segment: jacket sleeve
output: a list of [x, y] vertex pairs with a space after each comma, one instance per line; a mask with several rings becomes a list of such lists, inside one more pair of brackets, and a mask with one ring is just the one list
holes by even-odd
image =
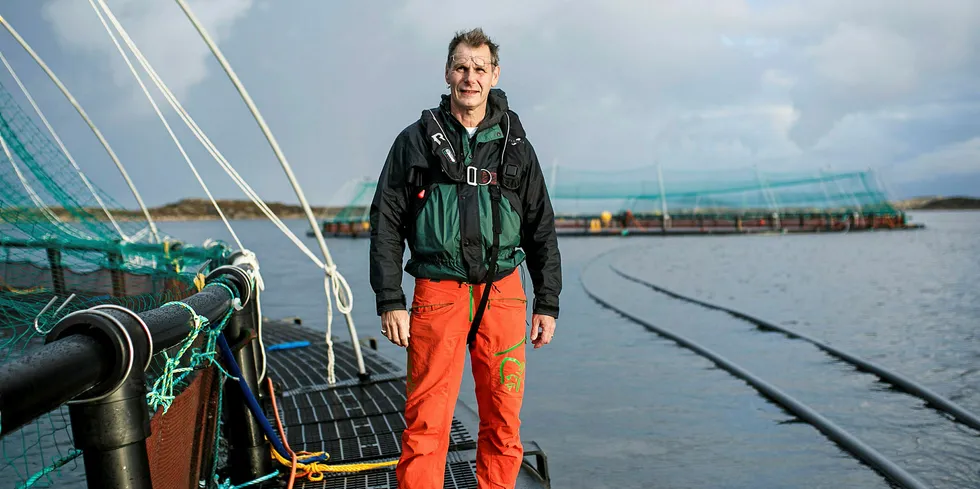
[[525, 250], [527, 263], [533, 286], [534, 294], [533, 313], [547, 315], [557, 318], [559, 313], [559, 296], [562, 286], [561, 261], [555, 228], [554, 212], [540, 165], [532, 145], [525, 139], [526, 160], [529, 164], [522, 196], [524, 212], [521, 247]]
[[382, 170], [370, 208], [371, 239], [369, 253], [371, 286], [376, 296], [376, 307], [378, 316], [389, 310], [406, 309], [406, 300], [402, 285], [402, 264], [405, 247], [404, 224], [408, 201], [407, 188], [407, 167], [412, 149], [407, 132], [403, 131], [395, 140], [390, 150]]

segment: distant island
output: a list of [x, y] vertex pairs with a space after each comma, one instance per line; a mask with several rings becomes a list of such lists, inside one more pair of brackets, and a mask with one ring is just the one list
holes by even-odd
[[904, 200], [892, 203], [898, 208], [905, 210], [980, 210], [980, 198], [961, 196], [954, 196], [952, 197], [923, 197]]
[[[148, 209], [155, 221], [178, 221], [211, 220], [219, 219], [218, 213], [209, 200], [198, 198], [186, 198], [179, 201]], [[980, 198], [961, 196], [951, 197], [919, 197], [892, 202], [896, 208], [903, 210], [980, 210]], [[216, 201], [227, 218], [236, 220], [253, 219], [265, 219], [266, 217], [254, 203], [248, 200], [234, 200], [220, 199]], [[268, 207], [281, 219], [305, 219], [305, 213], [300, 205], [275, 202], [267, 202]], [[19, 218], [30, 219], [42, 217], [37, 208], [15, 209], [0, 209], [7, 221]], [[310, 206], [317, 220], [335, 216], [345, 207], [339, 206]], [[144, 220], [141, 210], [126, 209], [109, 210], [117, 220]], [[70, 221], [75, 217], [63, 209], [54, 207], [50, 209], [63, 220]], [[100, 208], [86, 208], [87, 212], [97, 219], [106, 219]], [[363, 212], [363, 208], [353, 209], [356, 214]]]
[[[173, 203], [147, 209], [154, 220], [167, 221], [200, 220], [209, 220], [220, 219], [218, 212], [209, 200], [198, 198], [186, 198]], [[252, 219], [266, 219], [265, 215], [256, 204], [249, 200], [229, 200], [215, 199], [226, 217], [233, 220]], [[265, 202], [269, 209], [281, 219], [297, 219], [306, 217], [304, 210], [299, 204], [288, 204], [277, 202]], [[310, 206], [315, 218], [320, 219], [335, 216], [343, 207]], [[141, 210], [111, 210], [114, 216], [118, 215], [134, 219], [144, 219]]]
[[[154, 221], [183, 221], [220, 219], [218, 212], [208, 199], [186, 198], [175, 202], [147, 209]], [[266, 219], [265, 214], [250, 200], [215, 199], [226, 217], [233, 220], [256, 219]], [[292, 219], [305, 218], [306, 214], [300, 205], [275, 202], [265, 202], [270, 210], [281, 219]], [[46, 219], [38, 208], [0, 208], [0, 212], [5, 221]], [[140, 209], [110, 209], [113, 218], [120, 221], [140, 221], [146, 218]], [[310, 206], [314, 216], [319, 219], [335, 216], [343, 207]], [[61, 207], [50, 207], [49, 209], [62, 220], [68, 222], [76, 220], [74, 215]], [[95, 219], [108, 220], [99, 207], [87, 207], [83, 210]]]

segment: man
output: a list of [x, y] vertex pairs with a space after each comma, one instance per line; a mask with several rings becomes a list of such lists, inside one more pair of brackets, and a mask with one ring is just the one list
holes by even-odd
[[[470, 352], [481, 423], [478, 435], [477, 476], [480, 488], [513, 488], [523, 459], [519, 416], [524, 390], [527, 301], [517, 268], [525, 259], [535, 289], [530, 340], [536, 349], [552, 341], [559, 309], [558, 298], [561, 288], [561, 268], [552, 208], [539, 163], [516, 113], [509, 109], [504, 92], [494, 88], [500, 76], [498, 48], [480, 28], [456, 34], [450, 43], [444, 77], [450, 90], [437, 107], [423, 111], [420, 119], [403, 130], [395, 139], [381, 173], [371, 209], [370, 271], [383, 334], [396, 345], [407, 347], [406, 427], [402, 439], [402, 454], [396, 471], [401, 489], [442, 488], [452, 418], [464, 367], [466, 350]], [[410, 315], [402, 288], [402, 258], [406, 241], [411, 253], [404, 270], [416, 278]]]

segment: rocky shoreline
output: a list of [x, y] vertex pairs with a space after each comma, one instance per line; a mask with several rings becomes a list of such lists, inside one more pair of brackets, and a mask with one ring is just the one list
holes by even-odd
[[980, 198], [961, 196], [956, 196], [952, 197], [927, 197], [912, 199], [896, 202], [894, 205], [898, 208], [905, 210], [980, 210]]

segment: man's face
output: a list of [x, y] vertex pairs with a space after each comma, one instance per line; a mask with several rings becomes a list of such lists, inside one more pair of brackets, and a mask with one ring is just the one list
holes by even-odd
[[499, 67], [491, 64], [491, 55], [489, 46], [485, 45], [475, 48], [460, 44], [455, 51], [446, 72], [446, 81], [451, 89], [451, 97], [454, 104], [460, 108], [467, 109], [477, 108], [486, 103], [491, 88], [496, 85], [499, 75]]

